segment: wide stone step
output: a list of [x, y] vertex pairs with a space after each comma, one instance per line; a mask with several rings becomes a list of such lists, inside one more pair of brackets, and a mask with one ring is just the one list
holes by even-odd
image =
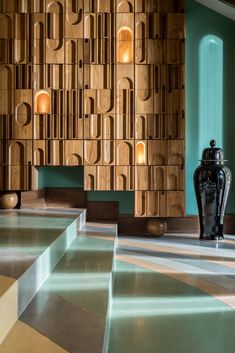
[[[13, 349], [15, 353], [25, 352], [29, 349], [34, 352], [29, 346], [27, 331], [31, 332], [36, 344], [41, 345], [43, 336], [45, 342], [42, 348], [46, 352], [45, 338], [48, 346], [53, 344], [52, 352], [102, 353], [107, 339], [107, 320], [111, 303], [111, 298], [113, 261], [117, 231], [117, 226], [113, 224], [102, 224], [86, 223], [56, 266], [37, 294], [25, 310], [16, 324], [12, 329], [0, 348], [0, 352], [6, 353]], [[21, 345], [17, 346], [17, 339], [20, 335]]]
[[1, 211], [0, 216], [0, 345], [11, 328], [35, 295], [77, 235], [77, 231], [84, 225], [87, 211], [83, 210], [35, 209], [26, 209], [22, 210]]

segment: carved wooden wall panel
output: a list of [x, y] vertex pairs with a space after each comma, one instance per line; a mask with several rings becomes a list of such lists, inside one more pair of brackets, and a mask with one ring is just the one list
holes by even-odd
[[1, 0], [0, 7], [0, 189], [29, 190], [37, 187], [37, 167], [44, 165], [53, 166], [84, 166], [84, 190], [131, 190], [135, 192], [135, 216], [140, 217], [171, 217], [184, 215], [185, 121], [184, 91], [185, 87], [185, 37], [184, 0], [21, 0]]

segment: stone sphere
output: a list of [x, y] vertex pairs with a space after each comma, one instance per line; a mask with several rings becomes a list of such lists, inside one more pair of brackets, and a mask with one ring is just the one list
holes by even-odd
[[17, 205], [18, 201], [18, 197], [17, 193], [13, 192], [6, 192], [8, 193], [4, 193], [0, 194], [0, 207], [4, 209], [12, 209]]
[[163, 221], [160, 219], [149, 219], [147, 223], [147, 230], [150, 235], [159, 237], [166, 233], [167, 229], [167, 223]]

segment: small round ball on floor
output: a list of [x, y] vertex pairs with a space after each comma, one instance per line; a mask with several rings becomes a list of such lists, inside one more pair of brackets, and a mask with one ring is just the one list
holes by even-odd
[[4, 209], [12, 209], [17, 205], [18, 201], [18, 197], [17, 193], [13, 192], [6, 192], [8, 193], [4, 193], [0, 194], [0, 207]]
[[147, 230], [150, 235], [159, 237], [166, 233], [167, 229], [167, 223], [159, 219], [149, 219], [147, 223]]

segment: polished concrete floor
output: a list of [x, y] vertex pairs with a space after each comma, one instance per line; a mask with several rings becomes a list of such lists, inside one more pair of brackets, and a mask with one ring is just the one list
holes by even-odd
[[119, 238], [115, 269], [115, 277], [113, 293], [113, 302], [111, 310], [109, 344], [106, 352], [111, 353], [189, 353], [230, 353], [235, 352], [234, 330], [235, 324], [235, 237], [226, 236], [226, 240], [219, 243], [213, 242], [199, 242], [195, 236], [171, 235], [165, 235], [163, 238], [155, 239], [127, 238], [123, 237]]
[[[102, 353], [235, 353], [234, 330], [235, 326], [235, 237], [227, 236], [224, 242], [200, 242], [194, 235], [166, 235], [160, 238], [119, 236], [114, 255], [116, 226], [112, 225], [87, 223], [73, 240], [68, 249], [59, 261], [36, 295], [19, 318], [0, 347], [0, 353], [37, 353], [41, 352]], [[11, 250], [13, 257], [0, 257], [0, 265], [4, 264], [0, 270], [0, 308], [5, 289], [17, 279], [29, 264], [49, 246], [48, 236], [57, 238], [59, 233], [68, 227], [74, 219], [74, 215], [60, 216], [58, 220], [48, 219], [45, 213], [38, 222], [33, 214], [26, 220], [22, 216], [10, 219], [11, 225], [0, 217], [0, 247], [2, 252]], [[28, 230], [33, 229], [38, 243], [30, 244]], [[23, 264], [19, 266], [19, 254], [24, 255]], [[19, 230], [20, 237], [11, 231], [13, 227]]]
[[[106, 320], [110, 299], [111, 278], [114, 254], [114, 245], [116, 238], [116, 225], [96, 224], [88, 223], [79, 229], [77, 237], [77, 228], [71, 227], [76, 219], [80, 219], [81, 211], [60, 213], [48, 211], [31, 214], [19, 212], [4, 212], [4, 219], [0, 217], [0, 239], [2, 244], [1, 248], [8, 251], [8, 255], [17, 254], [8, 261], [9, 268], [6, 274], [6, 268], [3, 278], [10, 279], [9, 275], [18, 274], [14, 283], [18, 283], [18, 288], [14, 288], [14, 298], [8, 294], [7, 300], [0, 294], [0, 329], [4, 327], [13, 301], [19, 306], [20, 291], [19, 291], [21, 279], [24, 275], [24, 285], [31, 287], [38, 281], [38, 273], [42, 278], [41, 269], [46, 261], [48, 267], [52, 260], [57, 257], [58, 261], [55, 267], [51, 269], [49, 276], [45, 276], [41, 286], [22, 314], [18, 318], [17, 313], [11, 319], [11, 323], [15, 322], [9, 333], [0, 346], [0, 352], [11, 353], [58, 352], [79, 352], [94, 353], [102, 352], [105, 335]], [[59, 259], [58, 254], [61, 250], [61, 245], [65, 250], [64, 255]], [[33, 250], [31, 262], [26, 260]], [[0, 266], [6, 262], [4, 258], [0, 259]], [[37, 262], [36, 270], [32, 273], [31, 269]], [[73, 239], [66, 250], [67, 243], [70, 238]], [[22, 252], [20, 252], [20, 242], [22, 236]], [[7, 311], [1, 308], [6, 303]], [[55, 251], [50, 252], [55, 243]], [[10, 262], [15, 270], [11, 271]], [[11, 281], [8, 287], [12, 287]]]

